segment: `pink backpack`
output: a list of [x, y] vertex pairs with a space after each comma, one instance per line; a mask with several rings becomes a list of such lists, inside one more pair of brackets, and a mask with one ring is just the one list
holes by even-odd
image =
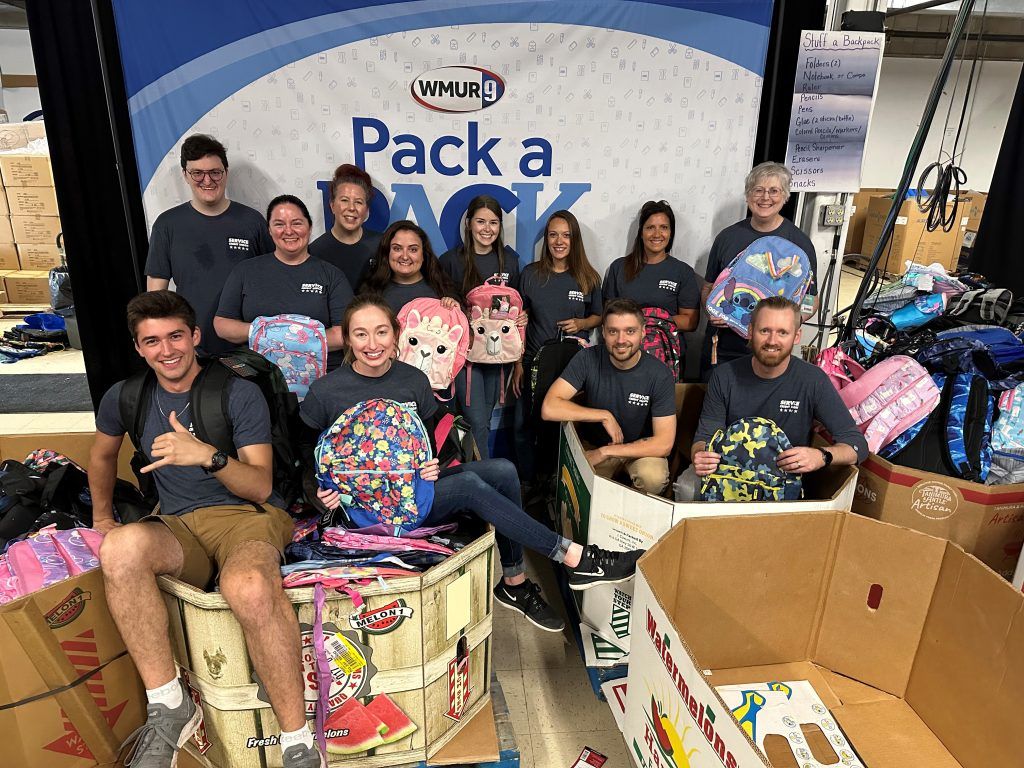
[[866, 438], [871, 452], [876, 453], [910, 427], [928, 416], [937, 406], [941, 394], [930, 375], [922, 365], [910, 357], [897, 355], [882, 361], [842, 388], [839, 394], [858, 427]]
[[487, 282], [469, 291], [466, 300], [473, 340], [466, 357], [470, 362], [484, 364], [513, 363], [521, 359], [524, 349], [526, 326], [517, 327], [515, 321], [523, 312], [522, 298], [518, 292], [501, 281], [497, 283]]
[[0, 603], [26, 595], [99, 566], [99, 550], [103, 535], [92, 529], [77, 528], [68, 530], [45, 529], [27, 539], [13, 543], [5, 555], [0, 556]]
[[839, 347], [831, 347], [820, 352], [816, 359], [816, 364], [827, 376], [838, 392], [861, 377], [865, 372], [864, 367], [858, 362], [847, 354]]
[[465, 314], [459, 308], [449, 309], [442, 306], [440, 299], [418, 298], [406, 303], [397, 315], [401, 329], [398, 342], [398, 359], [419, 369], [427, 375], [432, 389], [438, 390], [448, 389], [465, 364], [470, 338], [469, 325]]
[[273, 362], [282, 372], [289, 388], [300, 400], [305, 397], [312, 382], [326, 374], [328, 349], [325, 326], [320, 321], [303, 315], [291, 314], [280, 314], [272, 316], [259, 316], [251, 323], [249, 334], [249, 348]]

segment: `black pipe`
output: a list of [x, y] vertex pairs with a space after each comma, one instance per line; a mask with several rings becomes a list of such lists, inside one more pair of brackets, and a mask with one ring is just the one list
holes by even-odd
[[925, 107], [923, 115], [891, 206], [860, 286], [848, 321], [843, 333], [843, 339], [851, 340], [859, 318], [863, 303], [880, 260], [893, 234], [898, 213], [908, 192], [939, 102], [964, 30], [974, 8], [975, 0], [963, 0], [950, 34], [948, 43]]

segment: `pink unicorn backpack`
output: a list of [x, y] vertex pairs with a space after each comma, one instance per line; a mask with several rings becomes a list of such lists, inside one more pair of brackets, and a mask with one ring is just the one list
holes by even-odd
[[465, 365], [469, 346], [470, 332], [467, 317], [459, 308], [449, 309], [443, 307], [440, 299], [418, 298], [406, 303], [397, 315], [401, 329], [398, 341], [398, 359], [419, 369], [427, 375], [433, 390], [447, 390]]
[[881, 361], [854, 381], [841, 389], [839, 394], [858, 427], [865, 437], [870, 451], [876, 453], [895, 439], [903, 432], [929, 415], [938, 405], [941, 393], [927, 370], [918, 362], [907, 356], [895, 355]]
[[320, 321], [303, 315], [291, 314], [280, 314], [272, 316], [259, 316], [251, 323], [249, 334], [249, 348], [273, 362], [283, 373], [289, 389], [301, 400], [307, 393], [312, 382], [326, 374], [328, 348], [325, 327]]
[[502, 281], [497, 283], [487, 282], [469, 291], [466, 298], [473, 341], [467, 355], [469, 362], [481, 364], [513, 363], [521, 359], [524, 349], [526, 326], [517, 327], [516, 320], [524, 311], [521, 295]]

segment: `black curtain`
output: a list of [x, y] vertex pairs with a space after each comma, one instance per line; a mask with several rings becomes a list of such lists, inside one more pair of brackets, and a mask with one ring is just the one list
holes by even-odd
[[46, 126], [66, 251], [90, 391], [95, 405], [110, 386], [136, 369], [139, 361], [125, 326], [125, 303], [145, 285], [142, 272], [147, 244], [145, 218], [132, 145], [126, 99], [110, 1], [72, 2], [65, 0], [32, 0], [26, 7], [44, 118]]
[[1010, 289], [1015, 296], [1024, 296], [1024, 270], [1020, 269], [1019, 241], [1021, 230], [1021, 210], [1020, 183], [1024, 175], [1024, 70], [1018, 83], [989, 190], [989, 194], [970, 262], [970, 269], [983, 275], [1000, 286]]
[[[767, 161], [784, 162], [786, 153], [801, 30], [822, 30], [826, 17], [826, 0], [775, 0], [767, 55], [753, 159], [754, 165]], [[792, 220], [797, 198], [794, 194], [782, 210], [783, 215]]]

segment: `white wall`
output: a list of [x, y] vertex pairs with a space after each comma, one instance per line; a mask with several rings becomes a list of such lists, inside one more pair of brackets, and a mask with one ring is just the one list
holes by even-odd
[[[0, 29], [0, 72], [7, 74], [15, 74], [22, 75], [35, 74], [35, 68], [31, 50], [30, 37], [27, 29]], [[3, 88], [1, 105], [8, 113], [10, 122], [19, 121], [28, 114], [40, 108], [39, 92], [37, 88]]]
[[[863, 165], [862, 187], [896, 187], [911, 143], [920, 122], [924, 105], [939, 67], [939, 60], [884, 58]], [[968, 174], [967, 188], [988, 192], [991, 179], [1022, 66], [1020, 62], [989, 61], [979, 65], [972, 92], [973, 110], [970, 115], [965, 139], [961, 136], [961, 146], [965, 151], [957, 164]], [[936, 113], [913, 184], [925, 166], [936, 160], [959, 62], [954, 62], [948, 83]], [[945, 150], [950, 151], [955, 134], [971, 61], [964, 61], [945, 138]]]

